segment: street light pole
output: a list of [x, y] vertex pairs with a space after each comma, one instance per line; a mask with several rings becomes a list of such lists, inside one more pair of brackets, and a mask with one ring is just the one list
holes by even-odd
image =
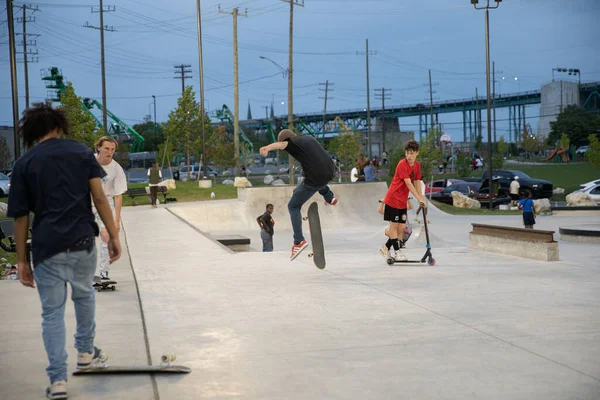
[[156, 142], [156, 138], [157, 132], [156, 134], [157, 129], [156, 118], [156, 96], [154, 95], [152, 95], [153, 100], [154, 104], [154, 139]]
[[482, 7], [476, 7], [480, 0], [470, 0], [476, 10], [485, 9], [485, 28], [486, 32], [485, 36], [486, 44], [486, 77], [487, 99], [487, 119], [488, 153], [488, 175], [489, 197], [488, 205], [490, 209], [493, 209], [492, 196], [493, 196], [492, 187], [492, 144], [491, 109], [491, 104], [490, 65], [490, 56], [489, 33], [489, 9], [493, 9], [498, 8], [500, 3], [503, 0], [493, 0], [496, 2], [496, 6], [490, 6], [490, 0], [487, 0], [486, 6]]
[[205, 117], [204, 94], [204, 84], [203, 61], [202, 39], [201, 28], [201, 9], [200, 0], [197, 0], [196, 4], [197, 8], [197, 29], [198, 45], [199, 67], [200, 89], [201, 126], [202, 142], [202, 154], [201, 158], [202, 166], [199, 175], [202, 174], [203, 179], [207, 178], [206, 177], [206, 167], [207, 163], [205, 159], [206, 155], [205, 146]]

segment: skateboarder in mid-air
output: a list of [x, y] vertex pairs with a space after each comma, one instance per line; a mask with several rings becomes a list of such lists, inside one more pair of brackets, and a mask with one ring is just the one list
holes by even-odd
[[[415, 140], [410, 140], [405, 143], [404, 147], [406, 158], [401, 160], [396, 167], [395, 173], [389, 188], [383, 201], [385, 205], [384, 212], [384, 220], [389, 222], [389, 238], [385, 245], [380, 249], [381, 252], [386, 259], [391, 257], [396, 261], [407, 261], [406, 256], [400, 251], [398, 238], [402, 236], [407, 220], [407, 204], [409, 192], [413, 194], [417, 200], [423, 207], [427, 206], [426, 201], [421, 192], [421, 173], [420, 164], [416, 159], [419, 153], [419, 145]], [[390, 252], [393, 245], [394, 253]]]
[[[18, 129], [25, 148], [30, 149], [15, 164], [11, 178], [11, 189], [9, 195], [7, 216], [14, 218], [14, 226], [19, 279], [24, 286], [37, 287], [42, 307], [42, 335], [49, 362], [47, 373], [51, 384], [45, 395], [50, 399], [67, 399], [67, 371], [66, 334], [64, 317], [67, 293], [67, 282], [71, 287], [71, 297], [74, 303], [77, 323], [75, 337], [75, 347], [78, 351], [77, 369], [87, 369], [104, 357], [103, 351], [94, 346], [95, 328], [95, 297], [92, 281], [96, 266], [95, 236], [99, 235], [99, 229], [95, 221], [91, 205], [92, 197], [99, 215], [108, 231], [109, 262], [115, 262], [121, 255], [118, 233], [108, 200], [103, 190], [101, 180], [106, 174], [90, 150], [83, 145], [74, 141], [60, 139], [61, 135], [68, 135], [68, 123], [64, 113], [45, 104], [41, 103], [25, 110]], [[30, 213], [35, 213], [32, 229], [32, 249], [35, 271], [31, 267], [26, 256], [26, 247]]]
[[278, 150], [284, 150], [296, 159], [301, 165], [305, 178], [294, 190], [288, 205], [294, 236], [294, 242], [290, 259], [295, 259], [308, 245], [303, 235], [301, 209], [302, 205], [318, 192], [324, 197], [326, 205], [336, 205], [338, 201], [327, 184], [334, 178], [335, 166], [331, 158], [315, 138], [308, 135], [298, 136], [290, 130], [284, 129], [278, 134], [278, 141], [260, 149], [261, 156], [266, 157], [269, 151]]

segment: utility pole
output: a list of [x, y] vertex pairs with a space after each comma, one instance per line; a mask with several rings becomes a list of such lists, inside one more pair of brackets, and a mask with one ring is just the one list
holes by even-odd
[[386, 151], [385, 130], [385, 99], [391, 99], [391, 89], [380, 88], [382, 89], [375, 89], [376, 91], [375, 95], [376, 99], [382, 99], [381, 125], [382, 139], [382, 152]]
[[106, 88], [105, 63], [104, 30], [112, 32], [116, 31], [113, 26], [104, 26], [104, 12], [112, 12], [116, 11], [115, 6], [109, 6], [105, 9], [103, 4], [103, 0], [99, 0], [99, 10], [97, 11], [91, 6], [91, 13], [100, 13], [100, 27], [92, 26], [87, 21], [84, 27], [100, 30], [101, 52], [101, 69], [102, 91], [102, 115], [103, 125], [106, 134], [108, 134], [107, 113]]
[[[322, 137], [323, 143], [325, 139], [325, 129], [326, 119], [327, 107], [328, 95], [329, 87], [330, 83], [329, 83], [327, 79], [325, 83], [319, 83], [320, 86], [325, 86], [325, 89], [319, 89], [320, 91], [324, 91], [325, 93], [324, 97], [318, 97], [324, 100], [323, 123]], [[332, 86], [334, 84], [332, 83], [331, 83]]]
[[235, 176], [239, 176], [240, 167], [239, 163], [240, 157], [239, 130], [239, 91], [238, 60], [237, 21], [239, 16], [247, 17], [247, 9], [244, 14], [239, 14], [239, 10], [237, 7], [231, 12], [222, 11], [219, 4], [218, 8], [218, 12], [233, 15], [233, 47], [234, 69], [234, 130], [235, 172]]
[[265, 109], [266, 122], [267, 121], [269, 120], [269, 113], [268, 115], [269, 110], [269, 106], [267, 105], [261, 107]]
[[192, 72], [191, 67], [191, 65], [187, 64], [182, 64], [180, 65], [176, 65], [174, 66], [176, 75], [173, 79], [181, 79], [181, 83], [182, 97], [185, 90], [185, 79], [190, 79], [193, 77], [190, 75], [186, 75], [191, 73]]
[[[40, 10], [36, 7], [29, 6], [25, 4], [22, 7], [23, 14], [22, 18], [18, 18], [18, 22], [21, 22], [23, 25], [23, 30], [22, 35], [23, 39], [22, 43], [23, 47], [23, 52], [24, 72], [25, 94], [25, 108], [28, 108], [30, 103], [29, 98], [28, 64], [30, 55], [34, 56], [38, 54], [37, 50], [34, 52], [28, 51], [28, 45], [36, 45], [36, 41], [29, 41], [27, 37], [34, 36], [36, 37], [41, 35], [27, 33], [27, 22], [35, 22], [35, 17], [27, 17], [27, 9], [35, 12]], [[31, 62], [37, 62], [37, 56], [36, 58], [32, 58]]]
[[[300, 0], [281, 0], [290, 4], [289, 36], [289, 56], [288, 79], [288, 129], [293, 130], [294, 125], [293, 124], [293, 14], [294, 6], [304, 7], [304, 0], [300, 4]], [[289, 156], [289, 176], [290, 184], [294, 185], [294, 160], [292, 156]]]
[[206, 172], [208, 163], [205, 159], [206, 154], [205, 145], [205, 117], [204, 94], [204, 82], [203, 59], [202, 41], [201, 24], [201, 7], [200, 0], [196, 0], [197, 12], [197, 30], [198, 46], [199, 68], [200, 93], [201, 123], [202, 147], [202, 153], [201, 160], [203, 168], [201, 168], [201, 172], [202, 178], [206, 180]]
[[430, 104], [430, 111], [431, 127], [432, 132], [434, 128], [433, 103], [433, 94], [432, 83], [431, 70], [429, 70], [429, 84]]
[[9, 50], [11, 74], [11, 82], [13, 117], [13, 129], [14, 151], [14, 163], [20, 156], [20, 147], [18, 133], [19, 116], [18, 105], [18, 94], [17, 75], [16, 60], [15, 37], [14, 27], [13, 4], [13, 0], [7, 0], [6, 11], [7, 9], [7, 18], [9, 42]]
[[496, 107], [495, 82], [496, 84], [495, 77], [495, 60], [493, 63], [493, 73], [492, 77], [493, 87], [492, 91], [493, 91], [492, 97], [493, 99], [492, 108], [493, 106], [493, 131], [494, 143], [497, 143], [496, 126]]
[[156, 96], [154, 95], [152, 95], [154, 106], [154, 130], [153, 132], [154, 140], [156, 140], [157, 132], [156, 114]]
[[369, 52], [368, 38], [366, 41], [366, 49], [364, 53], [357, 50], [357, 55], [366, 55], [366, 81], [367, 103], [367, 110], [366, 108], [367, 116], [367, 144], [368, 148], [367, 152], [369, 159], [372, 159], [371, 138], [371, 129], [370, 106], [370, 90], [369, 67], [369, 55], [376, 55], [378, 51], [373, 51]]

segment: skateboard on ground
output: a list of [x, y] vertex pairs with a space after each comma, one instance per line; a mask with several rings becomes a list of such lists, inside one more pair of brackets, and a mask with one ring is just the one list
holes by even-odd
[[311, 240], [312, 252], [307, 255], [312, 258], [317, 268], [322, 269], [326, 268], [326, 263], [324, 251], [323, 239], [317, 202], [314, 202], [309, 205], [307, 216], [302, 219], [308, 220]]
[[110, 290], [115, 291], [115, 286], [117, 282], [113, 280], [103, 280], [98, 276], [94, 276], [94, 281], [93, 288], [99, 292], [106, 290]]
[[73, 372], [73, 375], [85, 375], [108, 374], [130, 374], [153, 373], [167, 373], [171, 374], [178, 373], [191, 373], [191, 368], [180, 365], [173, 365], [170, 363], [176, 359], [175, 355], [163, 355], [161, 358], [161, 365], [155, 365], [119, 366], [109, 366], [106, 362], [107, 359], [103, 360], [104, 362], [84, 370], [77, 370]]
[[428, 232], [428, 221], [426, 213], [426, 209], [421, 205], [417, 211], [417, 216], [421, 210], [423, 213], [423, 220], [426, 237], [426, 251], [421, 260], [411, 260], [397, 261], [390, 257], [387, 258], [386, 261], [388, 265], [392, 265], [396, 263], [423, 263], [427, 262], [428, 265], [433, 266], [436, 262], [432, 255], [431, 251], [431, 247]]

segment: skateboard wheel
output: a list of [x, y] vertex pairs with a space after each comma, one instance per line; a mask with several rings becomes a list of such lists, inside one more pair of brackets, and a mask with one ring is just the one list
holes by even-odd
[[310, 258], [312, 258], [314, 255], [314, 253], [309, 253], [308, 256]]
[[112, 292], [113, 291], [115, 291], [115, 287], [113, 284], [111, 287]]
[[176, 360], [176, 356], [173, 354], [165, 354], [161, 356], [161, 362], [166, 363], [171, 361], [175, 361]]
[[434, 258], [430, 257], [427, 261], [428, 265], [433, 266], [434, 266], [436, 262]]
[[304, 217], [302, 218], [304, 221], [308, 220], [308, 217]]
[[387, 262], [388, 265], [393, 265], [394, 263], [394, 259], [392, 258], [387, 258], [386, 262]]

